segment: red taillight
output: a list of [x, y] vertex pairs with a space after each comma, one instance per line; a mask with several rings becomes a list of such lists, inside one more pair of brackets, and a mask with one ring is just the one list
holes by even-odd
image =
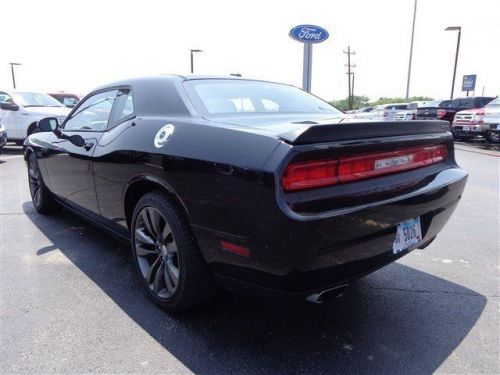
[[365, 179], [408, 170], [425, 166], [443, 161], [447, 155], [447, 149], [445, 145], [436, 145], [438, 146], [421, 147], [385, 152], [364, 154], [353, 156], [341, 157], [337, 159], [291, 163], [286, 169], [282, 179], [284, 191], [290, 191], [308, 189]]
[[446, 114], [446, 110], [442, 109], [438, 109], [437, 112], [437, 117], [439, 118], [443, 118]]
[[416, 115], [414, 112], [411, 116], [411, 120], [416, 120]]
[[284, 190], [298, 190], [335, 184], [337, 181], [337, 161], [333, 160], [322, 160], [318, 161], [299, 162], [290, 164], [286, 169], [282, 179]]
[[386, 117], [390, 114], [386, 111], [383, 112], [383, 117]]

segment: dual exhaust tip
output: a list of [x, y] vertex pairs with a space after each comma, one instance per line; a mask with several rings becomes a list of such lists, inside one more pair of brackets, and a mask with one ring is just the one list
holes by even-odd
[[336, 287], [327, 289], [322, 291], [321, 292], [312, 294], [306, 297], [306, 301], [317, 304], [320, 304], [329, 299], [339, 298], [340, 297], [344, 294], [348, 287], [348, 284], [344, 284]]

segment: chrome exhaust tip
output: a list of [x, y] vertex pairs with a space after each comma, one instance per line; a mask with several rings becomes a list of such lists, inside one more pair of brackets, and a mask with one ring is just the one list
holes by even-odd
[[339, 286], [321, 291], [322, 292], [312, 294], [306, 297], [306, 301], [317, 304], [323, 303], [325, 300], [334, 298], [338, 298], [342, 296], [345, 292], [348, 287], [348, 283], [343, 285]]

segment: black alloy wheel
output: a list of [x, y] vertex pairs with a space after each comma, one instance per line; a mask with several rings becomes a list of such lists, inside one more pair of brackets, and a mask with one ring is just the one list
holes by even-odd
[[179, 268], [179, 260], [177, 246], [174, 235], [170, 226], [167, 221], [158, 210], [153, 207], [144, 207], [137, 216], [134, 233], [135, 243], [135, 251], [139, 268], [150, 290], [160, 299], [166, 299], [172, 296], [176, 292], [179, 282], [180, 271]]
[[61, 207], [54, 199], [52, 194], [46, 186], [39, 168], [38, 161], [34, 153], [30, 153], [27, 164], [28, 172], [28, 182], [33, 204], [37, 211], [42, 214], [49, 214], [57, 211], [61, 209]]
[[185, 310], [199, 304], [213, 296], [217, 289], [216, 283], [204, 259], [193, 234], [185, 213], [169, 195], [161, 191], [152, 191], [141, 197], [135, 206], [131, 222], [131, 240], [133, 255], [140, 280], [150, 298], [163, 309], [170, 312]]

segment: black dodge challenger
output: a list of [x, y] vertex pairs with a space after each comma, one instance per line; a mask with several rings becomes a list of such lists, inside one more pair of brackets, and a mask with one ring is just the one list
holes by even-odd
[[170, 312], [191, 307], [210, 297], [218, 286], [260, 295], [293, 297], [318, 302], [330, 295], [336, 295], [350, 282], [395, 260], [416, 248], [425, 248], [444, 226], [456, 207], [464, 189], [467, 175], [455, 162], [452, 138], [447, 121], [411, 121], [386, 123], [349, 121], [344, 114], [320, 99], [292, 86], [262, 81], [230, 78], [170, 76], [166, 75], [122, 81], [101, 87], [85, 97], [60, 125], [54, 117], [38, 122], [38, 132], [30, 136], [24, 143], [32, 200], [39, 213], [49, 214], [64, 206], [131, 244], [133, 256], [141, 283], [153, 301]]

